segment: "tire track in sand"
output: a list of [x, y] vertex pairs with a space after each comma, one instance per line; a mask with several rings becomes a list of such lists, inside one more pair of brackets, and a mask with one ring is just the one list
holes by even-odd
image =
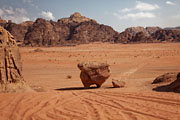
[[173, 94], [168, 94], [162, 97], [158, 93], [154, 93], [146, 95], [145, 93], [141, 94], [133, 93], [128, 93], [113, 91], [105, 91], [101, 89], [96, 90], [71, 91], [59, 92], [35, 93], [28, 94], [30, 93], [24, 94], [9, 94], [12, 96], [4, 95], [0, 94], [0, 98], [2, 102], [0, 105], [0, 114], [2, 120], [7, 120], [11, 119], [16, 120], [69, 120], [73, 119], [78, 120], [121, 120], [119, 119], [128, 120], [180, 120], [180, 96], [173, 97]]

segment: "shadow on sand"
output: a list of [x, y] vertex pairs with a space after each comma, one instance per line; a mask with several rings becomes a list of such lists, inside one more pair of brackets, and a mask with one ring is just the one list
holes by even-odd
[[180, 93], [180, 91], [172, 90], [169, 85], [161, 85], [163, 86], [158, 86], [158, 87], [151, 89], [158, 92], [169, 92]]
[[161, 85], [163, 86], [159, 86], [157, 87], [152, 89], [153, 91], [162, 92], [174, 92], [171, 90], [170, 89], [169, 85]]
[[60, 91], [64, 91], [77, 90], [84, 90], [97, 89], [113, 89], [115, 87], [106, 86], [104, 86], [99, 88], [97, 87], [92, 87], [88, 88], [82, 87], [76, 87], [62, 88], [56, 89], [54, 90]]
[[82, 87], [71, 87], [67, 88], [64, 88], [54, 89], [58, 91], [62, 91], [75, 90], [81, 90], [94, 89], [99, 89], [96, 87], [92, 87], [88, 88]]

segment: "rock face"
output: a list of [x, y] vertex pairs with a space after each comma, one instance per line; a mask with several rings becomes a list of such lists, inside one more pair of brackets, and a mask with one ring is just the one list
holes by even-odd
[[20, 24], [13, 23], [10, 19], [8, 22], [5, 20], [3, 20], [0, 16], [0, 26], [4, 27], [4, 28], [10, 32], [14, 37], [17, 43], [18, 41], [18, 44], [22, 44], [24, 41], [25, 35], [28, 31], [29, 27], [32, 26], [33, 22], [31, 21], [27, 21]]
[[146, 29], [143, 27], [139, 26], [137, 27], [131, 27], [126, 29], [125, 31], [127, 31], [131, 33], [132, 33], [133, 36], [137, 34], [135, 33], [137, 33], [141, 32], [145, 34], [145, 36], [149, 36], [148, 30], [147, 32]]
[[87, 88], [94, 84], [98, 87], [102, 87], [100, 86], [109, 78], [110, 74], [109, 65], [105, 63], [89, 62], [82, 62], [84, 63], [80, 63], [79, 62], [78, 67], [81, 71], [80, 76], [82, 82], [85, 88]]
[[7, 31], [2, 27], [0, 27], [0, 92], [15, 92], [29, 90], [31, 89], [26, 85], [21, 72], [22, 71], [22, 67], [21, 63], [19, 50], [16, 44], [16, 42], [13, 36]]
[[88, 21], [86, 22], [80, 23], [74, 30], [74, 31], [71, 38], [72, 42], [81, 43], [98, 42], [98, 41], [103, 42], [114, 42], [115, 38], [114, 38], [117, 33], [118, 32], [115, 32], [112, 28], [108, 26], [102, 25], [99, 24], [94, 21]]
[[35, 21], [36, 22], [32, 25], [33, 26], [29, 28], [28, 32], [25, 37], [24, 44], [30, 46], [55, 46], [61, 44], [63, 44], [68, 37], [70, 31], [69, 30], [68, 26], [59, 24], [57, 22], [49, 21], [48, 21], [44, 19], [40, 18]]
[[120, 88], [125, 86], [125, 82], [119, 80], [113, 79], [112, 80], [112, 84], [114, 88]]
[[33, 23], [32, 21], [28, 21], [24, 22], [20, 24], [11, 23], [11, 22], [7, 24], [5, 28], [13, 35], [16, 41], [17, 42], [22, 44], [24, 41], [25, 35], [28, 31], [29, 27], [31, 27]]
[[153, 84], [162, 83], [171, 82], [176, 80], [177, 76], [178, 73], [174, 72], [170, 73], [166, 73], [160, 76], [159, 76], [156, 78], [155, 79], [152, 83]]
[[146, 30], [149, 34], [150, 35], [163, 28], [157, 27], [147, 27], [145, 28]]
[[150, 36], [145, 35], [143, 32], [139, 32], [135, 34], [135, 37], [134, 35], [131, 41], [130, 39], [130, 42], [143, 43], [150, 43], [154, 42], [153, 38], [149, 35]]

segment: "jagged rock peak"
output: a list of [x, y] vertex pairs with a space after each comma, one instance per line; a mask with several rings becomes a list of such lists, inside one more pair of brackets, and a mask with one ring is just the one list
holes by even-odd
[[71, 14], [69, 18], [63, 18], [58, 20], [58, 22], [65, 24], [72, 23], [72, 22], [79, 23], [85, 22], [88, 21], [92, 21], [97, 22], [94, 20], [81, 15], [79, 12], [76, 12], [72, 14], [72, 16]]
[[78, 12], [76, 12], [72, 14], [71, 13], [70, 18], [78, 18], [85, 17], [83, 16]]

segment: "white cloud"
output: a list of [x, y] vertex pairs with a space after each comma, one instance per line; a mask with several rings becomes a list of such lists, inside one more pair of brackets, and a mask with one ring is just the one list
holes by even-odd
[[134, 20], [148, 18], [155, 18], [156, 17], [155, 14], [154, 14], [150, 12], [140, 12], [136, 13], [129, 13], [125, 15], [121, 15], [116, 13], [112, 14], [120, 19], [130, 19]]
[[12, 7], [6, 7], [8, 8], [4, 8], [4, 12], [8, 14], [14, 14], [14, 11]]
[[120, 11], [118, 12], [129, 12], [133, 10], [134, 9], [129, 8], [125, 8]]
[[172, 18], [176, 19], [180, 19], [180, 14], [172, 16]]
[[120, 12], [130, 12], [134, 10], [135, 10], [138, 11], [136, 10], [141, 11], [151, 11], [161, 8], [156, 4], [151, 4], [139, 1], [136, 1], [136, 3], [135, 7], [129, 8], [125, 8], [119, 11]]
[[23, 0], [24, 3], [32, 3], [34, 1], [32, 0]]
[[169, 5], [177, 5], [175, 3], [170, 1], [166, 1], [166, 4]]
[[157, 4], [151, 4], [139, 1], [136, 1], [136, 4], [135, 9], [142, 11], [152, 11], [157, 9], [160, 8]]
[[115, 16], [119, 18], [120, 19], [129, 19], [134, 20], [148, 18], [154, 18], [157, 16], [151, 11], [153, 11], [160, 8], [157, 4], [151, 4], [139, 1], [136, 1], [136, 3], [134, 7], [130, 8], [125, 8], [113, 14]]
[[42, 11], [41, 14], [42, 16], [48, 19], [50, 19], [54, 20], [55, 18], [53, 15], [53, 13], [49, 11], [48, 12]]
[[0, 10], [0, 15], [1, 17], [4, 13], [4, 12], [1, 8]]
[[0, 15], [3, 19], [7, 20], [11, 20], [16, 23], [20, 23], [25, 21], [29, 21], [31, 19], [27, 17], [27, 11], [23, 8], [13, 8], [10, 6], [8, 7], [4, 7], [0, 8]]

